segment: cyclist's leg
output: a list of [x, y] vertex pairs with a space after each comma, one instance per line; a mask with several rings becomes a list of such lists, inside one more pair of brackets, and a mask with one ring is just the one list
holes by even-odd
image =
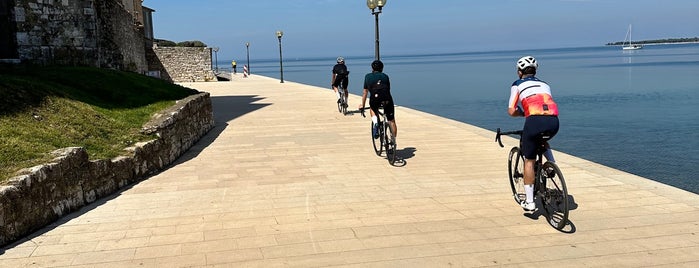
[[339, 104], [340, 98], [340, 94], [338, 89], [339, 85], [339, 81], [340, 82], [337, 76], [336, 75], [334, 82], [333, 81], [332, 86], [333, 90], [335, 93]]
[[374, 123], [378, 123], [378, 109], [380, 105], [380, 102], [377, 98], [372, 96], [369, 100], [370, 108], [370, 112], [373, 124]]
[[548, 143], [548, 140], [554, 137], [557, 133], [559, 129], [559, 122], [558, 117], [548, 117], [544, 120], [548, 121], [546, 125], [548, 126], [548, 130], [546, 132], [549, 137], [544, 143], [545, 148], [546, 146], [546, 152], [545, 150], [544, 155], [548, 161], [552, 162], [556, 162], [551, 149]]
[[380, 105], [380, 102], [375, 97], [371, 97], [369, 100], [371, 118], [373, 125], [374, 132], [373, 130], [374, 139], [375, 138], [377, 138], [378, 132], [378, 125], [379, 121], [378, 116], [378, 109]]
[[395, 121], [395, 107], [392, 98], [390, 98], [384, 105], [384, 111], [386, 115], [387, 120], [389, 121], [389, 125], [394, 136], [394, 139], [397, 135], [397, 125]]
[[348, 103], [348, 77], [345, 77], [342, 81], [343, 89], [344, 92], [344, 96], [345, 100], [344, 99], [346, 106]]
[[544, 157], [548, 160], [546, 161], [554, 162], [555, 164], [555, 159], [553, 155], [552, 151], [549, 145], [548, 146], [548, 142], [545, 142], [546, 151], [544, 153]]
[[528, 204], [533, 204], [534, 200], [534, 192], [535, 172], [534, 167], [536, 160], [536, 151], [539, 139], [538, 136], [541, 132], [541, 128], [539, 122], [539, 116], [530, 116], [525, 119], [521, 140], [521, 144], [522, 154], [524, 158], [524, 188], [526, 196], [525, 203], [522, 204], [526, 210], [533, 210], [533, 205], [524, 206]]

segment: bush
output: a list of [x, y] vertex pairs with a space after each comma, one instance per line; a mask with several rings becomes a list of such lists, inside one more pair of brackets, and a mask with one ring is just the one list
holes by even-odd
[[156, 39], [155, 42], [158, 46], [163, 47], [176, 47], [177, 45], [178, 44], [172, 41], [166, 40]]
[[185, 41], [178, 43], [177, 46], [184, 47], [206, 47], [208, 46], [204, 43], [200, 41]]

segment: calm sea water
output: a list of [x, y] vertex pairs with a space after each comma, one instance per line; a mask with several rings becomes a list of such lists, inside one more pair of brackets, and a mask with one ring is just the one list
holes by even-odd
[[[516, 78], [515, 61], [521, 56], [534, 55], [540, 63], [538, 77], [551, 85], [554, 97], [559, 105], [561, 126], [560, 132], [551, 143], [555, 149], [699, 194], [699, 65], [699, 44], [649, 45], [642, 50], [624, 52], [618, 47], [598, 47], [513, 51], [479, 52], [423, 55], [384, 56], [385, 71], [391, 78], [393, 95], [397, 105], [405, 106], [492, 130], [521, 128], [523, 119], [509, 117], [506, 112], [510, 85]], [[335, 62], [333, 58], [284, 59], [284, 80], [330, 88], [331, 69]], [[355, 57], [343, 55], [351, 72], [349, 89], [352, 94], [361, 95], [364, 74], [370, 71], [371, 56]], [[277, 60], [251, 62], [251, 73], [279, 78], [279, 64]]]

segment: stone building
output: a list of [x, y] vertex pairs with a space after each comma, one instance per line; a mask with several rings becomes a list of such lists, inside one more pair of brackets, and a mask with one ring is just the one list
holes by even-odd
[[212, 81], [216, 79], [211, 67], [211, 49], [208, 48], [208, 57], [206, 51], [187, 49], [169, 49], [162, 51], [153, 45], [154, 35], [152, 20], [153, 10], [142, 5], [143, 0], [0, 0], [0, 62], [13, 63], [29, 63], [43, 65], [76, 65], [118, 69], [156, 76], [173, 82], [190, 81]]

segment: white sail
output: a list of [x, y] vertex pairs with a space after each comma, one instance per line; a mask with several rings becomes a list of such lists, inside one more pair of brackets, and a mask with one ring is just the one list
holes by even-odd
[[625, 50], [634, 50], [643, 48], [644, 47], [640, 44], [632, 44], [631, 38], [632, 26], [633, 25], [629, 25], [629, 27], [624, 41], [622, 44], [622, 49]]

